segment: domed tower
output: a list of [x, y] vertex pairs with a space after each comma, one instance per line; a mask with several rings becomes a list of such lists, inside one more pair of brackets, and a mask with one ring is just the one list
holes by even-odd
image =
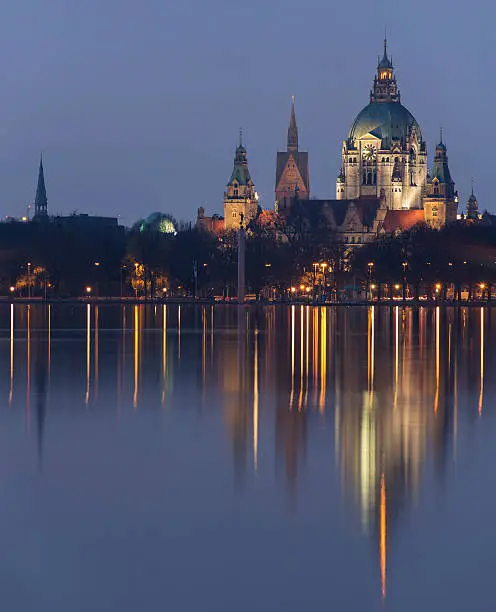
[[479, 221], [479, 211], [477, 198], [474, 194], [473, 189], [473, 184], [472, 189], [471, 195], [467, 203], [467, 212], [466, 216], [467, 220], [475, 221]]
[[455, 190], [455, 184], [451, 176], [448, 164], [447, 148], [443, 141], [442, 130], [439, 144], [436, 147], [433, 169], [429, 174], [426, 190], [426, 196], [423, 201], [425, 218], [426, 222], [433, 227], [440, 228], [445, 224], [456, 220], [458, 203], [458, 196]]
[[242, 143], [242, 134], [240, 131], [240, 142], [236, 150], [233, 169], [230, 180], [226, 187], [224, 195], [224, 207], [225, 229], [238, 229], [242, 220], [246, 224], [256, 217], [258, 205], [258, 196], [248, 168], [247, 155], [246, 150]]
[[387, 50], [387, 40], [384, 40], [384, 51], [382, 59], [378, 61], [377, 72], [370, 95], [370, 103], [358, 114], [342, 147], [342, 161], [345, 177], [344, 198], [355, 199], [362, 197], [379, 197], [382, 189], [386, 195], [386, 207], [391, 208], [408, 209], [422, 207], [422, 195], [425, 188], [427, 172], [427, 157], [426, 148], [419, 125], [413, 116], [400, 102], [400, 94], [394, 74], [393, 64]]

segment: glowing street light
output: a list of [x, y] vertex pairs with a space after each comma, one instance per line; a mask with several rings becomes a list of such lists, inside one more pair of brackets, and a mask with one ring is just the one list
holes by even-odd
[[10, 286], [9, 289], [9, 290], [12, 294], [15, 290], [15, 287], [14, 286]]
[[88, 295], [91, 294], [92, 290], [92, 287], [90, 286], [86, 286], [86, 292]]

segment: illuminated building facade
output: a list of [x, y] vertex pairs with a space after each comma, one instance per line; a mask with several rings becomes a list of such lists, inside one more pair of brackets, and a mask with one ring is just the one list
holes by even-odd
[[401, 104], [399, 91], [393, 71], [393, 64], [387, 53], [387, 43], [385, 39], [383, 59], [378, 63], [377, 72], [370, 95], [370, 102], [357, 116], [342, 147], [342, 169], [336, 184], [336, 199], [354, 199], [364, 197], [378, 197], [384, 189], [387, 209], [421, 208], [427, 182], [427, 150], [419, 125], [411, 113]]
[[240, 133], [240, 142], [236, 150], [233, 170], [224, 194], [224, 229], [227, 230], [237, 229], [243, 221], [245, 225], [256, 217], [258, 208], [258, 196], [255, 190], [255, 186], [251, 177], [248, 165], [246, 149], [242, 143], [242, 138]]
[[[310, 200], [308, 205], [330, 217], [329, 228], [341, 236], [341, 241], [350, 245], [369, 242], [382, 233], [398, 232], [411, 228], [414, 224], [423, 223], [439, 228], [457, 218], [458, 196], [449, 170], [446, 146], [442, 141], [437, 145], [432, 172], [428, 171], [427, 149], [420, 126], [412, 114], [402, 103], [391, 60], [385, 39], [383, 57], [379, 60], [368, 104], [357, 115], [341, 150], [341, 169], [336, 181], [336, 199]], [[302, 170], [290, 161], [283, 167], [281, 153], [278, 152], [276, 184], [276, 209], [281, 214], [288, 215], [286, 201], [290, 199], [290, 208], [300, 206], [301, 201], [309, 198], [309, 185], [301, 178], [308, 177], [308, 156]], [[297, 152], [297, 132], [293, 106], [288, 138], [288, 152], [283, 155], [290, 156], [290, 145]], [[292, 188], [287, 176], [289, 170], [295, 174]]]

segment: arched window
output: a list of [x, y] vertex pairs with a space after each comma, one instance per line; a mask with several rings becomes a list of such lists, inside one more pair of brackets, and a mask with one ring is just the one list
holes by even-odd
[[355, 238], [353, 235], [351, 238], [351, 243], [354, 244], [355, 242]]

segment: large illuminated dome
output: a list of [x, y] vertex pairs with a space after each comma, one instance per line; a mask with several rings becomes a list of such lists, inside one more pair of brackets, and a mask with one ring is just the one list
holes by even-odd
[[387, 41], [384, 41], [384, 54], [377, 66], [377, 71], [370, 94], [369, 103], [359, 112], [354, 121], [342, 148], [342, 167], [336, 182], [336, 198], [342, 200], [354, 200], [362, 198], [379, 199], [384, 207], [392, 209], [403, 209], [422, 208], [422, 198], [425, 191], [427, 179], [427, 152], [419, 124], [411, 113], [401, 102], [400, 94], [394, 73], [392, 62], [387, 53]]
[[400, 141], [405, 139], [411, 134], [413, 129], [415, 129], [420, 140], [422, 139], [420, 127], [415, 119], [408, 109], [398, 102], [372, 102], [363, 108], [357, 116], [350, 130], [348, 138], [352, 140], [360, 139], [369, 134], [378, 138], [382, 141], [382, 148], [386, 148], [387, 144], [391, 143], [396, 140]]

